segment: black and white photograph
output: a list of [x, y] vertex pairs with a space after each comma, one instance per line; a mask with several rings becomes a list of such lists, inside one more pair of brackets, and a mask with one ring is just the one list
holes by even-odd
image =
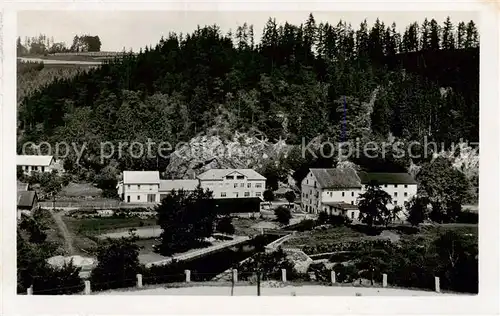
[[[499, 195], [497, 191], [480, 192], [480, 110], [497, 114], [497, 104], [483, 105], [479, 66], [483, 61], [481, 15], [478, 11], [324, 11], [304, 9], [300, 11], [176, 11], [20, 10], [16, 13], [15, 141], [16, 199], [16, 216], [15, 264], [18, 296], [239, 296], [356, 297], [431, 296], [449, 299], [479, 295], [479, 194]], [[499, 212], [495, 205], [481, 203], [481, 212]]]

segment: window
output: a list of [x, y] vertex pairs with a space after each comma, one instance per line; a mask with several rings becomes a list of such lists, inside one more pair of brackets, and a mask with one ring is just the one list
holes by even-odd
[[140, 199], [140, 195], [138, 195], [137, 198], [138, 202]]
[[237, 188], [238, 184], [236, 183], [234, 183], [234, 188]]
[[354, 201], [351, 201], [351, 205], [354, 205]]
[[351, 196], [354, 197], [354, 192], [351, 192]]
[[346, 196], [345, 195], [345, 192], [342, 192], [342, 197]]
[[127, 188], [130, 189], [130, 185], [127, 185]]
[[387, 184], [385, 184], [384, 187], [387, 188]]
[[355, 219], [354, 218], [355, 213], [353, 212], [351, 212], [351, 219]]
[[393, 203], [394, 205], [398, 205], [398, 201], [396, 200], [394, 200]]
[[405, 188], [407, 188], [409, 186], [405, 184], [404, 187]]
[[240, 175], [236, 177], [236, 178], [240, 180], [244, 179], [244, 176]]
[[137, 186], [137, 187], [139, 191], [141, 186], [139, 185], [137, 185]]
[[45, 167], [43, 165], [41, 168], [42, 173], [43, 172], [45, 172]]
[[221, 197], [226, 197], [226, 192], [221, 192]]
[[234, 178], [234, 176], [226, 176], [226, 179], [231, 180], [235, 179]]
[[248, 183], [247, 186], [247, 188], [251, 188], [251, 183]]
[[397, 197], [397, 192], [394, 192], [394, 196]]
[[394, 187], [397, 188], [399, 186], [396, 184], [394, 184]]
[[256, 192], [256, 196], [259, 197], [261, 196], [261, 192]]
[[250, 196], [250, 192], [245, 192], [244, 195], [245, 197], [249, 197]]
[[241, 182], [240, 187], [244, 187], [244, 183], [242, 183]]
[[130, 196], [127, 196], [127, 202], [130, 202]]
[[310, 181], [306, 180], [306, 183], [309, 184], [309, 182]]
[[261, 188], [262, 186], [262, 184], [260, 183], [256, 183], [255, 187], [257, 188]]
[[234, 192], [234, 196], [237, 198], [239, 196], [238, 192]]
[[32, 169], [36, 171], [38, 171], [38, 166], [33, 166]]
[[408, 193], [406, 192], [404, 192], [404, 197], [407, 197], [408, 195]]

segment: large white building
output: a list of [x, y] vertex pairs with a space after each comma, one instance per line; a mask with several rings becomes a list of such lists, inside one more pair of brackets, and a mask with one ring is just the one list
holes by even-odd
[[262, 198], [265, 187], [266, 178], [255, 171], [251, 169], [211, 169], [200, 175], [195, 179], [184, 179], [160, 180], [159, 171], [123, 171], [123, 180], [119, 182], [117, 187], [119, 196], [126, 202], [131, 203], [158, 203], [173, 190], [180, 190], [191, 191], [195, 190], [198, 185], [203, 189], [208, 189], [213, 192], [214, 199], [235, 198], [244, 198], [255, 197]]
[[213, 192], [213, 196], [217, 199], [222, 198], [239, 198], [258, 197], [262, 199], [266, 184], [266, 178], [252, 169], [212, 169], [201, 174], [197, 177], [203, 189], [208, 189]]
[[32, 172], [51, 172], [55, 167], [55, 160], [53, 156], [45, 155], [17, 155], [17, 166], [20, 166], [24, 173], [30, 176]]
[[359, 213], [357, 206], [359, 200], [359, 196], [365, 192], [367, 185], [373, 182], [377, 182], [381, 187], [385, 191], [392, 197], [392, 203], [388, 207], [400, 206], [404, 209], [404, 203], [417, 193], [417, 183], [408, 173], [374, 173], [360, 172], [350, 168], [330, 168], [328, 169], [311, 169], [301, 184], [301, 203], [302, 207], [306, 212], [316, 214], [322, 211], [332, 214], [343, 214], [354, 220], [358, 219]]

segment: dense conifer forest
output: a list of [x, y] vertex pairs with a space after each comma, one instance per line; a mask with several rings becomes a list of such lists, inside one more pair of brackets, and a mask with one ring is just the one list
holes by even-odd
[[[332, 21], [317, 23], [311, 13], [302, 25], [278, 24], [271, 17], [263, 28], [261, 42], [255, 42], [255, 32], [261, 32], [250, 25], [245, 24], [224, 35], [217, 25], [200, 27], [190, 34], [169, 33], [154, 46], [109, 62], [94, 70], [80, 72], [73, 76], [61, 76], [21, 98], [19, 102], [19, 147], [26, 141], [68, 142], [87, 143], [86, 163], [97, 171], [104, 166], [97, 162], [100, 142], [139, 141], [170, 142], [187, 141], [194, 136], [216, 128], [217, 132], [231, 135], [235, 131], [261, 131], [272, 141], [285, 138], [287, 144], [301, 144], [303, 137], [307, 142], [318, 136], [336, 141], [400, 139], [404, 141], [427, 139], [448, 144], [461, 141], [479, 141], [479, 34], [473, 21], [453, 24], [449, 17], [444, 23], [433, 20], [408, 25], [402, 35], [397, 31], [395, 24], [387, 25], [378, 20], [371, 27], [364, 20], [358, 26]], [[158, 159], [134, 161], [116, 157], [120, 168], [145, 169], [158, 167]]]

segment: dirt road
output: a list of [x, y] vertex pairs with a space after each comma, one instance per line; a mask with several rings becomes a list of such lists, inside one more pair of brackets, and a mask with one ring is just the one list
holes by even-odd
[[76, 254], [73, 246], [73, 239], [66, 225], [62, 219], [62, 214], [57, 212], [55, 212], [51, 209], [48, 209], [48, 210], [56, 223], [59, 229], [62, 234], [65, 241], [65, 247], [68, 253], [68, 255], [74, 255]]

